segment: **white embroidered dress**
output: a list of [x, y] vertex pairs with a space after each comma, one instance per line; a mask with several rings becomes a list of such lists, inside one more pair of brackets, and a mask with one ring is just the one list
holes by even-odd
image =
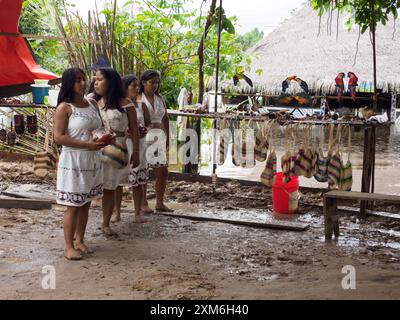
[[[154, 106], [150, 103], [144, 94], [141, 95], [141, 100], [146, 106], [149, 111], [152, 124], [161, 129], [169, 130], [169, 128], [163, 128], [162, 121], [163, 118], [166, 113], [165, 105], [163, 100], [159, 95], [154, 95]], [[163, 144], [153, 152], [149, 152], [153, 150], [151, 147], [146, 150], [150, 150], [146, 154], [147, 162], [149, 166], [154, 168], [168, 166], [167, 153], [166, 145]], [[148, 146], [153, 144], [153, 141], [149, 141], [147, 138], [147, 144]], [[151, 138], [151, 134], [147, 136]], [[151, 129], [154, 130], [161, 130], [159, 129]]]
[[[116, 140], [124, 145], [126, 143], [127, 137], [126, 133], [128, 128], [128, 119], [127, 112], [122, 113], [116, 109], [101, 109], [101, 114], [104, 122], [106, 121], [104, 117], [107, 117], [108, 123], [112, 131], [122, 136], [116, 136]], [[124, 178], [126, 175], [126, 171], [129, 164], [125, 168], [118, 169], [106, 163], [103, 164], [104, 184], [104, 189], [109, 190], [116, 190], [118, 186], [123, 184]], [[130, 104], [125, 107], [132, 106]], [[130, 158], [127, 159], [130, 161]]]
[[[101, 152], [63, 146], [58, 165], [57, 174], [57, 203], [62, 205], [80, 207], [97, 198], [102, 197], [103, 193], [103, 168], [101, 160]], [[71, 109], [71, 115], [68, 123], [67, 134], [72, 138], [77, 140], [86, 141], [92, 140], [92, 131], [102, 127], [102, 123], [96, 107], [91, 104], [87, 107], [83, 108], [68, 104]]]

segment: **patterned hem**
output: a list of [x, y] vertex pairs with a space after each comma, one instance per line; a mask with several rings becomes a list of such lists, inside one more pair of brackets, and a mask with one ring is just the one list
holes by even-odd
[[102, 197], [103, 193], [103, 185], [101, 184], [92, 189], [91, 191], [87, 193], [67, 192], [59, 190], [57, 192], [57, 203], [63, 205], [69, 206], [80, 207], [93, 200], [97, 198]]
[[149, 164], [149, 167], [152, 168], [168, 167], [169, 166], [168, 161], [167, 163], [163, 163]]
[[147, 167], [146, 169], [132, 170], [131, 170], [129, 174], [128, 179], [129, 186], [136, 187], [140, 185], [146, 185], [149, 180], [149, 173]]

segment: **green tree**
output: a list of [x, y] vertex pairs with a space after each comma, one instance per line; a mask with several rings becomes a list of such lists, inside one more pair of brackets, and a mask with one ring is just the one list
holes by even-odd
[[[57, 31], [51, 18], [52, 14], [46, 1], [42, 0], [25, 0], [23, 3], [22, 11], [19, 23], [19, 28], [21, 33], [45, 36], [46, 35], [54, 35]], [[60, 74], [67, 66], [66, 56], [62, 46], [59, 41], [52, 40], [28, 39], [29, 43], [31, 47], [36, 60], [41, 66], [55, 73]], [[56, 3], [57, 7], [60, 8], [61, 1], [57, 0]]]
[[372, 40], [373, 54], [374, 84], [374, 97], [373, 102], [374, 108], [376, 108], [377, 102], [377, 91], [376, 87], [377, 81], [376, 68], [376, 44], [375, 33], [378, 23], [382, 23], [384, 26], [392, 16], [396, 20], [398, 16], [398, 11], [400, 8], [400, 0], [310, 0], [312, 7], [317, 10], [320, 16], [326, 12], [330, 14], [337, 9], [339, 13], [346, 11], [350, 13], [350, 17], [347, 23], [349, 27], [354, 23], [360, 26], [361, 33], [364, 33], [368, 30], [370, 30]]
[[243, 48], [243, 50], [246, 50], [250, 48], [263, 39], [264, 35], [264, 32], [259, 30], [258, 28], [254, 28], [254, 29], [238, 37], [238, 41], [242, 44]]

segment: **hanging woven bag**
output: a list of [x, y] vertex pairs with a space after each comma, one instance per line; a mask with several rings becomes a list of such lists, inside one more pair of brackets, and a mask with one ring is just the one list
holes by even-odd
[[316, 173], [314, 174], [314, 178], [319, 182], [327, 182], [328, 180], [327, 170], [331, 154], [332, 153], [331, 148], [331, 141], [329, 140], [328, 146], [328, 150], [329, 150], [326, 157], [325, 157], [323, 152], [324, 136], [324, 128], [325, 127], [321, 126], [320, 137], [320, 144], [317, 152]]
[[232, 162], [234, 166], [240, 166], [241, 164], [241, 140], [240, 136], [241, 132], [237, 129], [239, 128], [237, 120], [233, 120], [231, 123], [232, 139], [232, 147], [231, 152], [232, 158]]
[[2, 120], [0, 131], [0, 142], [6, 142], [7, 140], [7, 132], [4, 128], [3, 119]]
[[7, 137], [6, 139], [7, 145], [12, 146], [14, 146], [16, 143], [17, 134], [16, 133], [13, 129], [13, 124], [11, 121], [11, 130], [7, 133]]
[[258, 131], [256, 135], [256, 139], [254, 151], [255, 155], [255, 159], [260, 162], [264, 162], [265, 161], [267, 157], [268, 149], [269, 145], [267, 137], [270, 121], [266, 121], [268, 122], [263, 122], [259, 127]]
[[252, 120], [249, 121], [243, 120], [241, 124], [240, 130], [241, 134], [241, 166], [244, 168], [254, 168], [256, 164], [255, 160], [254, 149], [254, 130], [251, 125], [252, 125]]
[[281, 158], [281, 168], [283, 176], [283, 183], [285, 184], [291, 181], [292, 179], [291, 160], [291, 156], [292, 154], [290, 150], [290, 130], [291, 130], [290, 126], [286, 126], [285, 131], [285, 152]]
[[340, 177], [339, 189], [345, 191], [351, 191], [353, 182], [352, 165], [350, 161], [351, 151], [351, 127], [349, 124], [348, 129], [348, 157], [347, 162], [346, 164], [342, 164], [341, 170]]
[[328, 185], [330, 189], [335, 189], [338, 185], [340, 180], [340, 176], [342, 165], [340, 150], [341, 137], [342, 125], [338, 125], [337, 132], [337, 136], [335, 140], [335, 143], [337, 140], [337, 150], [335, 154], [331, 157], [329, 162], [327, 171], [328, 175]]
[[[265, 186], [270, 187], [275, 183], [276, 177], [277, 161], [277, 157], [274, 149], [273, 147], [267, 158], [266, 165], [261, 175], [261, 181]], [[272, 140], [272, 136], [273, 129], [271, 125], [268, 136], [269, 140], [270, 147], [273, 145]]]
[[46, 177], [53, 168], [54, 170], [56, 163], [56, 157], [53, 152], [51, 147], [49, 149], [50, 135], [50, 115], [47, 109], [46, 118], [46, 128], [45, 139], [44, 143], [43, 150], [35, 153], [34, 162], [34, 174], [39, 177]]
[[224, 118], [220, 120], [219, 128], [220, 130], [219, 157], [218, 160], [218, 165], [223, 165], [225, 162], [227, 157], [229, 144], [229, 138], [230, 138], [226, 131], [229, 125], [227, 119]]

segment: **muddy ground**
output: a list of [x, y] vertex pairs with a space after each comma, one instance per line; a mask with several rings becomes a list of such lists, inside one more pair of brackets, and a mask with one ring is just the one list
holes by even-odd
[[[0, 208], [0, 299], [336, 299], [400, 299], [400, 219], [369, 217], [366, 222], [359, 221], [355, 215], [344, 215], [341, 219], [341, 236], [338, 242], [324, 242], [323, 220], [319, 194], [302, 194], [300, 214], [294, 221], [307, 222], [311, 228], [300, 232], [248, 227], [212, 222], [201, 222], [155, 214], [145, 215], [146, 222], [141, 224], [133, 223], [131, 195], [125, 197], [122, 221], [113, 225], [119, 237], [105, 238], [99, 229], [101, 218], [100, 208], [94, 203], [90, 215], [87, 233], [87, 242], [95, 250], [95, 254], [88, 255], [81, 261], [68, 261], [63, 258], [63, 207], [54, 205], [52, 210], [38, 211]], [[214, 217], [249, 216], [257, 220], [272, 220], [270, 190], [256, 187], [242, 187], [234, 183], [218, 187], [216, 195], [210, 186], [197, 183], [171, 182], [169, 187], [168, 202], [180, 214], [207, 214]], [[12, 184], [35, 184], [42, 190], [54, 190], [54, 178], [37, 179], [31, 174], [32, 163], [20, 163], [14, 162], [0, 162], [0, 186], [4, 188]], [[343, 290], [342, 285], [342, 268], [346, 265], [354, 266], [356, 273], [356, 290]], [[56, 273], [56, 290], [46, 290], [42, 288], [42, 268], [48, 265], [54, 266]], [[150, 189], [148, 198], [154, 198], [154, 193]]]

